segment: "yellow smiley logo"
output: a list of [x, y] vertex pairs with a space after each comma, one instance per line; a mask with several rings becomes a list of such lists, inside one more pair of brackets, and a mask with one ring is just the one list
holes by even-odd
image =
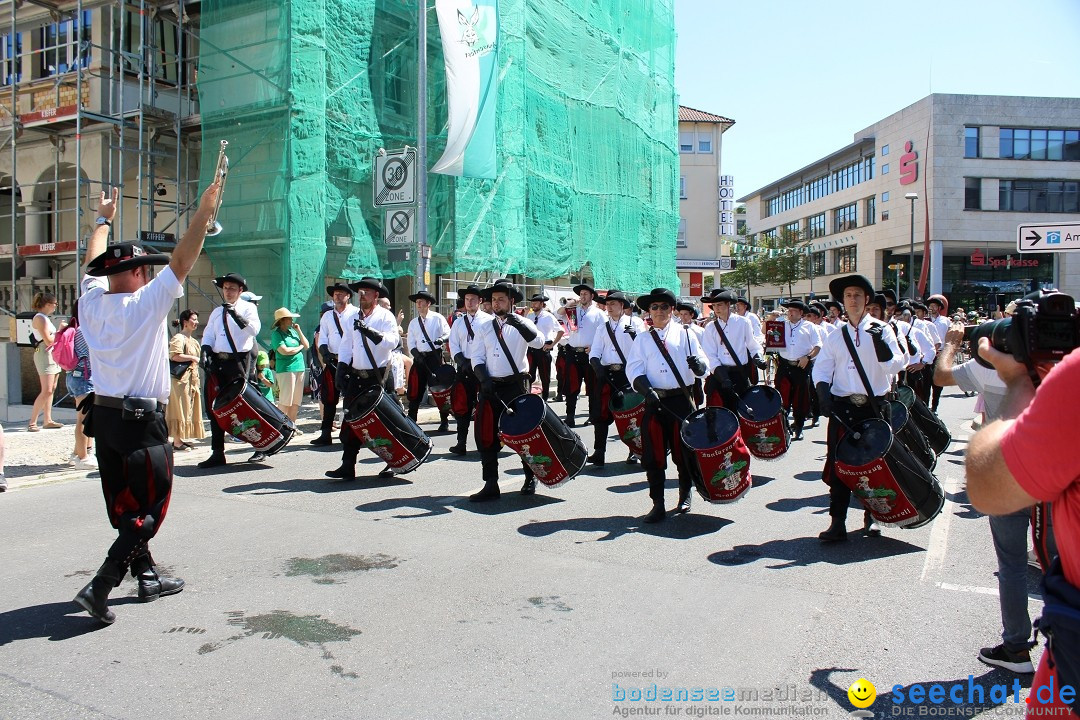
[[849, 687], [848, 692], [848, 698], [852, 705], [857, 708], [867, 708], [876, 700], [876, 689], [874, 685], [865, 679], [861, 678]]

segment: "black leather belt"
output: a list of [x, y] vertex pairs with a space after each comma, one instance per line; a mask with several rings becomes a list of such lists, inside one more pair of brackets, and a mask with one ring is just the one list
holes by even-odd
[[356, 376], [360, 378], [366, 379], [371, 378], [378, 378], [382, 374], [382, 370], [360, 370], [353, 368], [352, 373]]
[[568, 346], [571, 353], [578, 356], [583, 355], [588, 355], [588, 348], [581, 348], [572, 346]]
[[[94, 398], [94, 404], [98, 406], [121, 410], [123, 409], [124, 399], [110, 396], [99, 395], [95, 393]], [[158, 412], [165, 412], [165, 406], [158, 401], [156, 408]]]
[[682, 388], [666, 389], [658, 389], [654, 388], [654, 389], [658, 396], [662, 398], [667, 397], [671, 397], [684, 394]]
[[493, 384], [498, 385], [506, 385], [514, 383], [520, 383], [529, 376], [523, 374], [500, 377], [492, 377], [491, 379]]
[[858, 407], [862, 407], [868, 404], [870, 400], [869, 396], [865, 394], [853, 394], [846, 396], [833, 396], [834, 401], [846, 403]]
[[623, 364], [613, 364], [604, 366], [607, 370], [612, 371], [621, 371], [625, 368]]

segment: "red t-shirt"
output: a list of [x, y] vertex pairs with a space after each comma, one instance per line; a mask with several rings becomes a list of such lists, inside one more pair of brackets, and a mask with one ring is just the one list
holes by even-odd
[[[1039, 388], [1036, 397], [1007, 431], [1002, 440], [1002, 453], [1007, 466], [1021, 487], [1030, 495], [1041, 501], [1051, 502], [1055, 538], [1066, 578], [1072, 585], [1080, 587], [1080, 454], [1075, 446], [1077, 422], [1080, 418], [1080, 352], [1074, 351], [1050, 371]], [[1047, 664], [1048, 653], [1044, 653], [1031, 688], [1029, 698], [1029, 717], [1034, 717], [1033, 712], [1047, 713], [1048, 708], [1066, 712], [1068, 707], [1058, 701], [1056, 690], [1061, 687], [1058, 679], [1053, 677], [1054, 702], [1044, 704], [1037, 701], [1037, 690], [1050, 682], [1054, 674]]]

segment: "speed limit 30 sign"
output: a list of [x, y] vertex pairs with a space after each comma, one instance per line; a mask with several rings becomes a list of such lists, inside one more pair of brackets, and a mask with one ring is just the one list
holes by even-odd
[[408, 148], [403, 150], [389, 151], [376, 156], [374, 166], [374, 207], [380, 207], [411, 204], [415, 202], [416, 179], [415, 181], [416, 149]]

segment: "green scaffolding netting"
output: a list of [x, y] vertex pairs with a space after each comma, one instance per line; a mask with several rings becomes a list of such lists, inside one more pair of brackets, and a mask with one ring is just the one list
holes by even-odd
[[[672, 0], [501, 0], [500, 73], [497, 130], [499, 174], [493, 181], [429, 175], [427, 241], [432, 247], [432, 273], [489, 272], [550, 279], [589, 267], [597, 285], [639, 291], [659, 285], [676, 287], [675, 243], [678, 221], [677, 103], [674, 88], [674, 21]], [[376, 150], [416, 146], [418, 4], [397, 0], [206, 0], [202, 3], [198, 83], [202, 121], [202, 186], [211, 180], [221, 139], [229, 142], [230, 171], [219, 219], [225, 230], [205, 245], [218, 271], [240, 271], [271, 309], [283, 305], [311, 314], [324, 297], [324, 279], [374, 274], [391, 279], [415, 274], [416, 260], [391, 260], [382, 239], [383, 211], [373, 205], [372, 171]], [[440, 156], [446, 140], [446, 91], [436, 14], [428, 11], [428, 91], [429, 165]]]

